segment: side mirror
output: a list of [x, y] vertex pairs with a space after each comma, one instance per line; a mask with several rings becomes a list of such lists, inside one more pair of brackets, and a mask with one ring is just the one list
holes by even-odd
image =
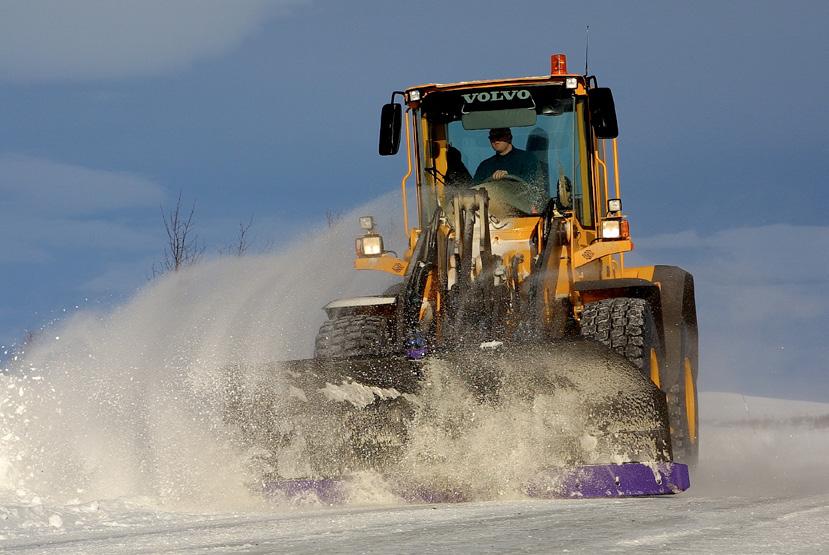
[[395, 103], [385, 104], [382, 108], [379, 141], [379, 154], [383, 156], [392, 155], [396, 154], [399, 150], [402, 115], [402, 105]]
[[592, 126], [596, 136], [600, 139], [612, 139], [618, 137], [618, 127], [614, 102], [611, 90], [608, 88], [593, 88], [588, 91], [589, 108]]

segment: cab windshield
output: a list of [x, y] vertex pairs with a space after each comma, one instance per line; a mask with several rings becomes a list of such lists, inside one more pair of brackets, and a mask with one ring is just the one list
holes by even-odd
[[478, 187], [487, 189], [494, 212], [506, 215], [530, 215], [542, 212], [553, 198], [558, 199], [560, 207], [576, 210], [584, 225], [592, 225], [591, 201], [586, 197], [588, 176], [587, 165], [582, 163], [587, 157], [584, 135], [584, 105], [572, 92], [559, 85], [546, 85], [437, 92], [425, 97], [418, 115], [424, 205], [429, 213], [437, 205], [445, 204], [454, 188]]

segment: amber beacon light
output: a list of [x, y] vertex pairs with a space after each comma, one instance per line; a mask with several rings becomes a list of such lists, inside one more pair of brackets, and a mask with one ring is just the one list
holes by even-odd
[[567, 64], [566, 55], [561, 53], [551, 55], [551, 75], [562, 75], [567, 74]]

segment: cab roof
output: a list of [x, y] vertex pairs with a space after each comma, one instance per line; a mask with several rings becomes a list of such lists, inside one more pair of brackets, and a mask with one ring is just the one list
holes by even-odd
[[440, 83], [434, 83], [412, 86], [405, 89], [407, 96], [410, 91], [418, 90], [423, 95], [442, 90], [454, 90], [472, 88], [481, 88], [489, 86], [505, 85], [538, 84], [550, 84], [559, 83], [563, 84], [567, 78], [577, 78], [582, 86], [585, 82], [585, 77], [577, 74], [565, 74], [561, 75], [549, 75], [499, 79], [467, 81], [461, 82], [444, 84]]

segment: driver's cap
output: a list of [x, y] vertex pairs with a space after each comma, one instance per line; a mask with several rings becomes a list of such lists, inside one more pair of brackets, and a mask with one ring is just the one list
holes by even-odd
[[511, 134], [511, 130], [508, 128], [492, 128], [489, 132], [489, 140], [496, 139], [511, 139], [512, 135]]

